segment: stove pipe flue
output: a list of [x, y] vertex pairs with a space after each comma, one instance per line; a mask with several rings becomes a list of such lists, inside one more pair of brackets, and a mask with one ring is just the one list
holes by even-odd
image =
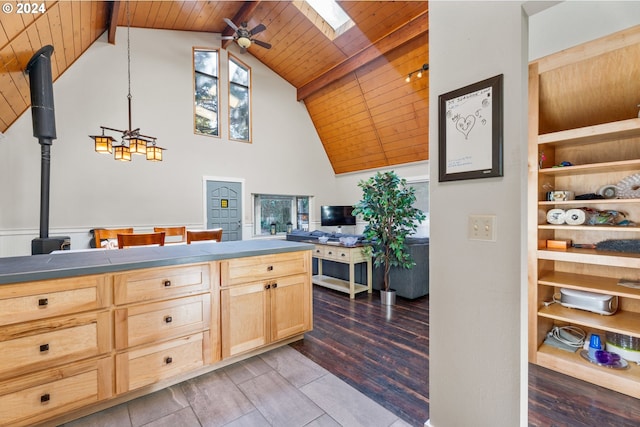
[[32, 240], [32, 254], [45, 253], [50, 253], [52, 244], [57, 245], [58, 239], [49, 239], [49, 199], [50, 177], [50, 151], [53, 140], [56, 136], [53, 93], [51, 65], [51, 56], [54, 46], [48, 45], [43, 47], [35, 53], [27, 64], [26, 71], [29, 76], [31, 99], [31, 106], [33, 126], [33, 134], [38, 140], [41, 147], [41, 193], [40, 216], [40, 238]]

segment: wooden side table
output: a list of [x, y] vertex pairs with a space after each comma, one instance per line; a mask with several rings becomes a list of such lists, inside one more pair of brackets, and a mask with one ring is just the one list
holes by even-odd
[[[312, 276], [312, 283], [342, 292], [348, 293], [351, 299], [355, 298], [355, 294], [362, 292], [372, 293], [372, 263], [371, 256], [365, 255], [364, 250], [367, 247], [363, 245], [357, 245], [353, 247], [346, 247], [339, 244], [331, 242], [324, 244], [314, 242], [315, 246], [312, 256], [318, 259], [318, 274]], [[347, 281], [335, 277], [324, 275], [322, 271], [322, 259], [347, 264], [349, 265], [349, 280]], [[367, 263], [367, 283], [363, 284], [355, 282], [355, 278], [354, 265], [360, 263]]]

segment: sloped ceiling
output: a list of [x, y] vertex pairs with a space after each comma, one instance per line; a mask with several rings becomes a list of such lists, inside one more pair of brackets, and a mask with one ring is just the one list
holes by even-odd
[[[297, 98], [306, 105], [336, 174], [419, 161], [428, 160], [428, 72], [420, 79], [405, 82], [406, 75], [428, 63], [428, 1], [339, 1], [355, 25], [337, 34], [301, 0], [291, 1], [130, 1], [128, 18], [125, 2], [97, 1], [47, 1], [43, 13], [31, 14], [4, 13], [0, 22], [0, 129], [3, 133], [30, 105], [28, 79], [23, 70], [34, 52], [46, 44], [53, 44], [52, 71], [55, 81], [97, 39], [107, 30], [109, 42], [114, 42], [117, 27], [126, 26], [129, 17], [132, 27], [211, 32], [213, 37], [233, 34], [222, 18], [229, 18], [236, 23], [247, 21], [249, 29], [262, 22], [268, 28], [255, 37], [273, 45], [269, 50], [253, 45], [247, 51], [298, 89]], [[4, 2], [12, 5], [15, 11], [18, 2]], [[223, 49], [231, 42], [223, 42]]]

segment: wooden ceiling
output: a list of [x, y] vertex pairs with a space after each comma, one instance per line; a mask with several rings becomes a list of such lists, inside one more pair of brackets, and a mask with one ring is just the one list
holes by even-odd
[[[297, 98], [305, 103], [335, 172], [342, 173], [428, 160], [428, 71], [423, 78], [405, 82], [406, 75], [428, 63], [428, 1], [339, 1], [342, 7], [354, 22], [353, 26], [337, 34], [302, 0], [289, 1], [130, 1], [131, 27], [207, 32], [225, 35], [233, 34], [222, 18], [229, 18], [236, 23], [247, 21], [249, 29], [262, 22], [268, 28], [255, 37], [273, 45], [270, 50], [253, 45], [247, 51], [297, 89]], [[96, 40], [107, 30], [109, 42], [114, 42], [117, 27], [128, 25], [125, 2], [97, 1], [47, 1], [43, 12], [28, 14], [4, 13], [0, 25], [0, 120], [0, 131], [4, 132], [30, 105], [28, 78], [23, 71], [27, 62], [41, 46], [53, 44], [52, 71], [55, 81]], [[18, 8], [17, 2], [4, 2]], [[223, 49], [231, 42], [222, 42]]]

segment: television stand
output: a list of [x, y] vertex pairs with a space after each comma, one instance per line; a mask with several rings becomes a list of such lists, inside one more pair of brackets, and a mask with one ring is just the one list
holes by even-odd
[[[326, 244], [314, 243], [315, 247], [312, 256], [318, 259], [318, 274], [312, 276], [312, 283], [324, 287], [343, 292], [348, 293], [351, 299], [355, 298], [355, 294], [362, 292], [372, 293], [372, 262], [371, 257], [363, 253], [364, 245], [357, 245], [353, 247], [345, 247], [336, 242], [329, 242]], [[335, 277], [324, 275], [322, 271], [322, 259], [350, 265], [349, 266], [349, 280], [347, 281]], [[367, 284], [355, 283], [354, 265], [360, 263], [367, 263]]]

